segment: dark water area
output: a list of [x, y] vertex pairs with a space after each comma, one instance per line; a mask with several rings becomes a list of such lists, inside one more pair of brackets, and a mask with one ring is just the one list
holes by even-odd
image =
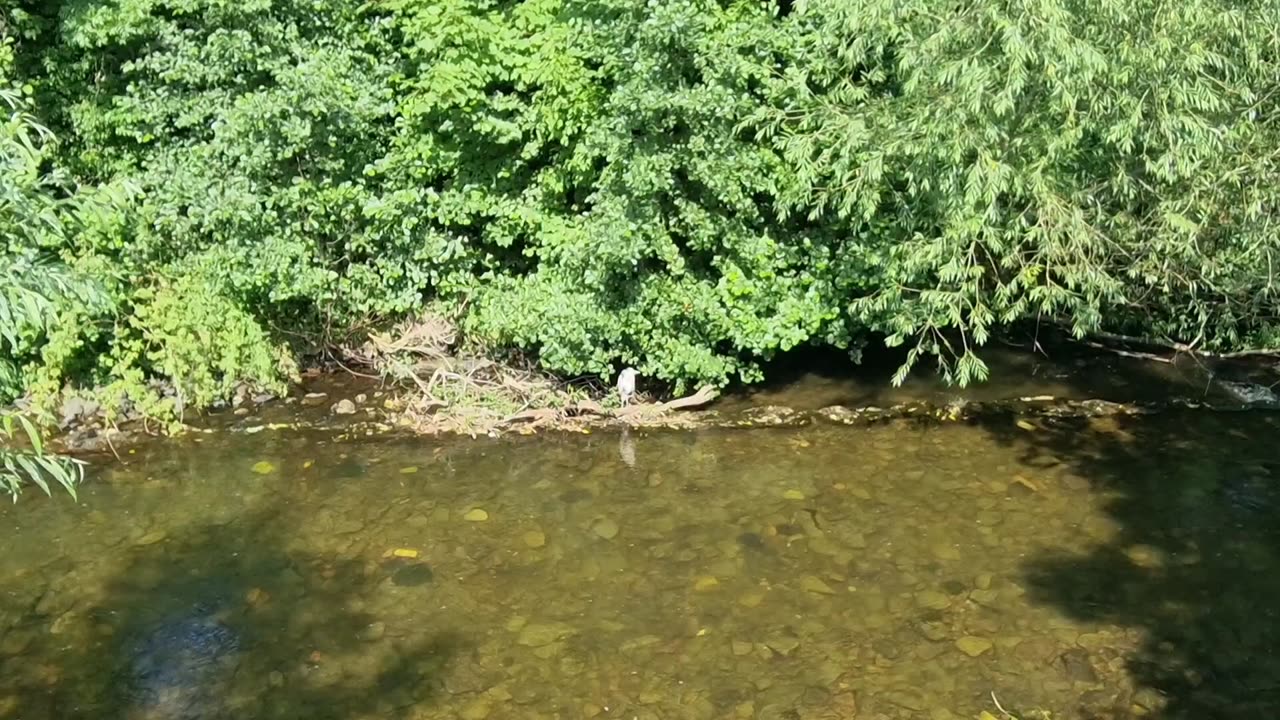
[[1187, 412], [1140, 417], [1037, 419], [994, 417], [979, 423], [896, 422], [871, 426], [596, 434], [469, 441], [405, 439], [342, 442], [309, 433], [220, 434], [141, 446], [122, 463], [100, 462], [79, 503], [30, 495], [0, 511], [6, 550], [0, 558], [0, 717], [26, 720], [268, 718], [646, 718], [840, 719], [974, 718], [1000, 704], [1025, 718], [1046, 709], [1055, 720], [1280, 718], [1280, 502], [1278, 414]]
[[850, 407], [887, 406], [903, 403], [928, 403], [941, 406], [956, 401], [987, 402], [1046, 396], [1069, 400], [1098, 399], [1116, 402], [1164, 402], [1176, 400], [1230, 407], [1242, 404], [1239, 397], [1227, 391], [1224, 380], [1270, 387], [1280, 378], [1273, 367], [1259, 361], [1220, 362], [1184, 355], [1161, 362], [1103, 352], [1060, 341], [1052, 343], [1046, 340], [1040, 352], [994, 344], [980, 352], [991, 373], [989, 381], [962, 388], [943, 383], [932, 360], [921, 361], [901, 386], [894, 387], [890, 381], [906, 356], [900, 350], [871, 347], [854, 363], [846, 353], [832, 349], [793, 351], [765, 367], [768, 383], [742, 387], [730, 392], [720, 407], [729, 410], [767, 404], [811, 411], [836, 404]]

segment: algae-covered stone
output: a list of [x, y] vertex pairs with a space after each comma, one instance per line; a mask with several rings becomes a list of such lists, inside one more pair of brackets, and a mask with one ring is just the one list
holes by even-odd
[[832, 588], [823, 580], [815, 576], [806, 576], [800, 580], [800, 588], [811, 593], [826, 595], [835, 595], [836, 591]]
[[573, 633], [572, 628], [561, 623], [550, 623], [548, 624], [527, 624], [520, 631], [517, 638], [517, 644], [528, 647], [540, 647], [549, 645]]
[[941, 560], [957, 560], [961, 558], [961, 553], [953, 544], [945, 543], [937, 543], [932, 548], [932, 552], [935, 557]]
[[959, 638], [956, 642], [956, 647], [970, 657], [977, 657], [986, 653], [992, 649], [993, 643], [987, 639], [975, 636], [966, 636]]
[[164, 540], [167, 538], [167, 532], [161, 529], [158, 529], [145, 534], [134, 542], [137, 546], [143, 546], [155, 544]]
[[384, 622], [373, 622], [368, 625], [359, 632], [358, 636], [362, 641], [373, 642], [381, 639], [385, 634], [386, 627]]
[[800, 647], [800, 640], [792, 636], [778, 636], [768, 639], [766, 642], [767, 647], [782, 656], [788, 656]]
[[927, 590], [917, 593], [915, 596], [916, 603], [923, 608], [938, 610], [944, 609], [950, 606], [951, 602], [950, 598], [945, 594], [941, 592], [933, 590]]
[[994, 605], [999, 596], [998, 591], [990, 590], [977, 589], [970, 592], [969, 595], [970, 599], [976, 603], [989, 607]]
[[466, 705], [461, 711], [460, 716], [463, 720], [483, 720], [488, 717], [492, 710], [491, 703], [485, 698], [479, 698]]
[[710, 576], [703, 576], [696, 579], [694, 585], [695, 591], [704, 592], [718, 588], [720, 584], [717, 578]]
[[618, 524], [614, 521], [608, 518], [601, 518], [592, 523], [592, 531], [598, 536], [606, 540], [610, 540], [616, 537], [620, 531]]

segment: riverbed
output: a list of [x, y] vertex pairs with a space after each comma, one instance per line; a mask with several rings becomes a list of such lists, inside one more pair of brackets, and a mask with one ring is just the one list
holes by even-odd
[[204, 718], [517, 718], [968, 719], [1004, 708], [1026, 720], [1045, 710], [1056, 720], [1140, 718], [1280, 718], [1280, 626], [1275, 599], [1280, 596], [1280, 452], [1277, 414], [1171, 411], [1147, 416], [895, 421], [867, 426], [607, 432], [471, 440], [399, 438], [349, 440], [308, 432], [227, 433], [140, 444], [119, 461], [99, 461], [78, 502], [30, 494], [0, 510], [6, 541], [0, 560], [0, 717], [29, 719]]

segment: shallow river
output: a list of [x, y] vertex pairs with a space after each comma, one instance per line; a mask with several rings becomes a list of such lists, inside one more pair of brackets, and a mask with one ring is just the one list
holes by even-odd
[[1054, 718], [1280, 718], [1280, 448], [1276, 414], [1171, 413], [1147, 418], [1018, 422], [1009, 416], [983, 422], [587, 435], [469, 441], [330, 441], [300, 433], [229, 435], [142, 446], [121, 466], [103, 461], [78, 503], [30, 494], [0, 511], [6, 550], [0, 556], [0, 717], [27, 720], [94, 718], [346, 718], [683, 718], [718, 719], [973, 718], [1000, 705], [1026, 720], [1048, 710]]

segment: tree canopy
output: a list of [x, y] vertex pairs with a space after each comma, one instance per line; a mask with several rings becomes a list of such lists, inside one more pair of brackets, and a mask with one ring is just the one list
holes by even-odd
[[[0, 82], [13, 109], [0, 184], [7, 268], [45, 262], [65, 284], [35, 322], [1, 335], [0, 392], [57, 394], [66, 384], [93, 387], [158, 413], [213, 402], [242, 382], [278, 386], [293, 374], [297, 353], [430, 308], [453, 313], [476, 340], [529, 353], [554, 373], [610, 374], [626, 364], [674, 385], [759, 380], [763, 361], [801, 345], [905, 344], [910, 362], [937, 356], [948, 379], [963, 383], [986, 378], [980, 349], [994, 334], [1023, 321], [1053, 322], [1082, 335], [1107, 329], [1226, 351], [1280, 345], [1274, 270], [1280, 248], [1280, 0], [1139, 0], [799, 1], [723, 0], [237, 0], [3, 0]], [[154, 393], [155, 377], [179, 388], [177, 398]], [[0, 292], [21, 292], [11, 269]]]

